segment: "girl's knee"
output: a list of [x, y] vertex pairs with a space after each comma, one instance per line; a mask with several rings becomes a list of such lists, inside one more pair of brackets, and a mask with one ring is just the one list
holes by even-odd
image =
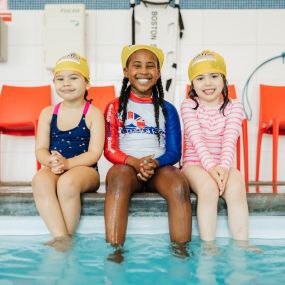
[[47, 172], [41, 170], [37, 172], [32, 179], [32, 190], [34, 194], [35, 195], [39, 195], [44, 194], [48, 192], [49, 191], [45, 190], [50, 188], [50, 186], [54, 185], [55, 181], [54, 183], [52, 176]]
[[70, 198], [77, 197], [79, 196], [81, 192], [81, 188], [79, 182], [78, 184], [78, 180], [73, 176], [75, 175], [69, 175], [65, 174], [60, 177], [57, 183], [57, 194], [59, 198]]
[[217, 202], [219, 198], [219, 190], [217, 184], [209, 179], [209, 180], [204, 183], [197, 188], [200, 188], [195, 190], [197, 190], [196, 193], [197, 195], [199, 200], [208, 201], [211, 203], [213, 202]]
[[131, 186], [137, 179], [135, 171], [132, 167], [125, 165], [115, 165], [110, 168], [110, 169], [107, 174], [106, 179], [107, 191], [110, 187], [112, 189], [123, 188], [127, 188]]
[[245, 182], [243, 177], [240, 172], [236, 169], [231, 169], [230, 175], [228, 181], [225, 193], [225, 196], [232, 195], [240, 195], [245, 196]]
[[107, 179], [113, 179], [118, 176], [120, 177], [124, 177], [125, 175], [129, 175], [135, 172], [133, 168], [127, 165], [115, 164], [117, 165], [113, 165], [109, 170], [107, 174]]
[[178, 185], [177, 183], [174, 187], [171, 187], [168, 197], [166, 198], [168, 202], [174, 201], [186, 203], [184, 202], [190, 202], [190, 192], [189, 188], [183, 187], [182, 184]]
[[31, 181], [32, 186], [32, 190], [33, 192], [37, 191], [38, 188], [41, 184], [43, 182], [42, 179], [39, 178], [39, 174], [37, 172], [33, 178], [32, 179], [32, 183]]
[[[162, 190], [162, 188], [167, 189], [167, 195], [165, 195], [167, 200], [189, 201], [190, 199], [190, 188], [187, 180], [182, 173], [178, 170], [169, 168], [166, 168], [161, 172], [160, 173], [162, 181], [161, 183], [157, 183]], [[162, 192], [164, 192], [163, 189]]]

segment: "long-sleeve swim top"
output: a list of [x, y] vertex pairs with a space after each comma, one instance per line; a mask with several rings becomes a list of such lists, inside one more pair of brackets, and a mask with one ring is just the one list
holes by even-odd
[[220, 109], [221, 105], [214, 107], [207, 107], [199, 102], [199, 106], [196, 110], [192, 109], [197, 105], [192, 99], [185, 99], [182, 103], [181, 112], [184, 128], [184, 145], [183, 166], [191, 165], [200, 165], [207, 171], [216, 166], [219, 165], [227, 169], [231, 168], [233, 166], [235, 149], [237, 140], [240, 134], [241, 124], [243, 117], [243, 109], [241, 103], [236, 100], [233, 100], [229, 102], [224, 111], [224, 116]]
[[[179, 117], [177, 111], [173, 105], [164, 100], [164, 106], [167, 112], [166, 120], [164, 118], [161, 107], [159, 113], [159, 131], [157, 128], [154, 113], [154, 107], [152, 102], [152, 98], [140, 98], [131, 93], [127, 106], [127, 118], [125, 122], [125, 132], [123, 132], [121, 114], [118, 113], [119, 105], [119, 98], [115, 99], [107, 105], [105, 112], [106, 129], [104, 153], [106, 158], [111, 162], [115, 164], [125, 164], [128, 156], [133, 156], [139, 158], [153, 154], [155, 158], [159, 163], [159, 166], [172, 165], [179, 161], [181, 156], [181, 131]], [[157, 133], [160, 132], [160, 143], [158, 140]]]

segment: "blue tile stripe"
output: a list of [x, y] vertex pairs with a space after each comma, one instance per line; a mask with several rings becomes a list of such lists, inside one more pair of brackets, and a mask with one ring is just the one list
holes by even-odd
[[45, 4], [85, 4], [85, 8], [90, 10], [95, 9], [129, 9], [130, 5], [130, 4], [129, 0], [20, 0], [22, 1], [16, 0], [8, 0], [8, 8], [11, 10], [39, 10], [44, 9]]
[[183, 0], [179, 2], [182, 9], [284, 9], [285, 7], [285, 0], [215, 0], [217, 1], [209, 0]]
[[[285, 9], [285, 0], [214, 0], [180, 0], [180, 5], [182, 9]], [[128, 0], [20, 0], [8, 0], [8, 5], [9, 9], [14, 10], [39, 10], [44, 9], [44, 4], [85, 4], [86, 9], [92, 10], [93, 9], [129, 9], [130, 5]], [[138, 3], [141, 1], [137, 0], [135, 1]]]

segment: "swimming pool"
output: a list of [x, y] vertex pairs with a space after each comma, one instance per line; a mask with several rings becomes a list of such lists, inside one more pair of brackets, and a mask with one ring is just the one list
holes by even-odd
[[[11, 193], [11, 189], [3, 190], [0, 201], [0, 285], [25, 284], [65, 284], [72, 285], [99, 284], [109, 285], [113, 284], [124, 285], [170, 284], [175, 285], [182, 284], [221, 285], [225, 284], [260, 285], [283, 284], [285, 273], [285, 194], [248, 194], [250, 217], [249, 235], [252, 243], [263, 249], [263, 253], [259, 254], [245, 251], [231, 241], [227, 221], [225, 204], [220, 200], [218, 212], [217, 239], [218, 254], [213, 256], [204, 250], [204, 245], [198, 238], [197, 224], [195, 214], [193, 218], [193, 240], [188, 249], [191, 257], [183, 258], [176, 257], [170, 245], [168, 233], [167, 205], [163, 199], [157, 195], [151, 194], [134, 196], [130, 208], [127, 238], [123, 255], [124, 261], [119, 264], [108, 260], [113, 249], [105, 243], [103, 214], [104, 196], [93, 194], [84, 195], [83, 200], [82, 216], [77, 233], [73, 250], [67, 253], [60, 253], [43, 245], [43, 242], [50, 239], [46, 227], [36, 211], [30, 188], [25, 195], [21, 187], [21, 194]], [[193, 213], [195, 213], [196, 200], [192, 200]]]
[[34, 236], [0, 236], [0, 285], [17, 284], [26, 285], [63, 284], [74, 285], [83, 284], [109, 284], [127, 285], [131, 284], [150, 285], [206, 284], [213, 285], [218, 284], [267, 285], [283, 284], [285, 273], [285, 239], [266, 240], [262, 239], [254, 239], [250, 242], [256, 245], [264, 251], [258, 254], [244, 250], [227, 238], [218, 238], [216, 242], [218, 251], [214, 256], [208, 253], [199, 239], [195, 237], [188, 248], [190, 256], [185, 258], [176, 257], [170, 245], [168, 234], [140, 235], [128, 235], [126, 242], [123, 262], [119, 264], [108, 260], [108, 256], [113, 252], [112, 248], [106, 244], [103, 234], [90, 234], [86, 235], [78, 234], [75, 238], [75, 246], [69, 253], [60, 253], [41, 244], [50, 237], [46, 235]]

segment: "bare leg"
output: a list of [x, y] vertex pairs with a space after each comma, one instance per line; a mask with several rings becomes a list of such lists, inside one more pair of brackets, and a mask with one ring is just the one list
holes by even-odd
[[192, 224], [192, 214], [190, 198], [190, 193], [189, 186], [186, 179], [179, 169], [172, 166], [164, 166], [166, 167], [159, 168], [154, 175], [147, 184], [150, 188], [155, 190], [159, 192], [167, 201], [168, 205], [168, 213], [170, 236], [171, 241], [180, 244], [185, 243], [191, 240]]
[[130, 197], [134, 192], [142, 187], [142, 185], [137, 178], [135, 170], [131, 167], [126, 165], [119, 165], [119, 164], [111, 167], [107, 174], [106, 181], [106, 191], [105, 208], [104, 213], [105, 219], [106, 241], [110, 243], [114, 246], [119, 246], [123, 245], [125, 241], [128, 219], [128, 213]]
[[227, 203], [228, 213], [228, 219], [233, 239], [238, 240], [248, 240], [248, 208], [245, 188], [244, 181], [243, 177], [237, 169], [232, 168], [230, 171], [229, 176], [226, 187], [223, 197]]
[[191, 189], [197, 194], [197, 215], [198, 225], [200, 237], [203, 241], [213, 241], [216, 236], [217, 212], [217, 207], [219, 196], [218, 187], [216, 183], [213, 179], [203, 168], [199, 166], [192, 165], [185, 168], [183, 172], [187, 178], [190, 184]]
[[87, 191], [92, 190], [97, 190], [100, 184], [99, 174], [94, 168], [85, 166], [79, 166], [73, 168], [61, 175], [58, 180], [57, 187], [57, 192], [58, 198], [62, 212], [68, 232], [71, 236], [75, 232], [80, 218], [81, 206], [81, 201], [80, 194]]
[[50, 232], [53, 237], [65, 236], [68, 235], [68, 232], [64, 219], [60, 206], [56, 193], [57, 183], [59, 176], [54, 174], [47, 168], [43, 168], [37, 172], [33, 178], [32, 183], [32, 188], [35, 201], [38, 210], [40, 214], [48, 228]]

